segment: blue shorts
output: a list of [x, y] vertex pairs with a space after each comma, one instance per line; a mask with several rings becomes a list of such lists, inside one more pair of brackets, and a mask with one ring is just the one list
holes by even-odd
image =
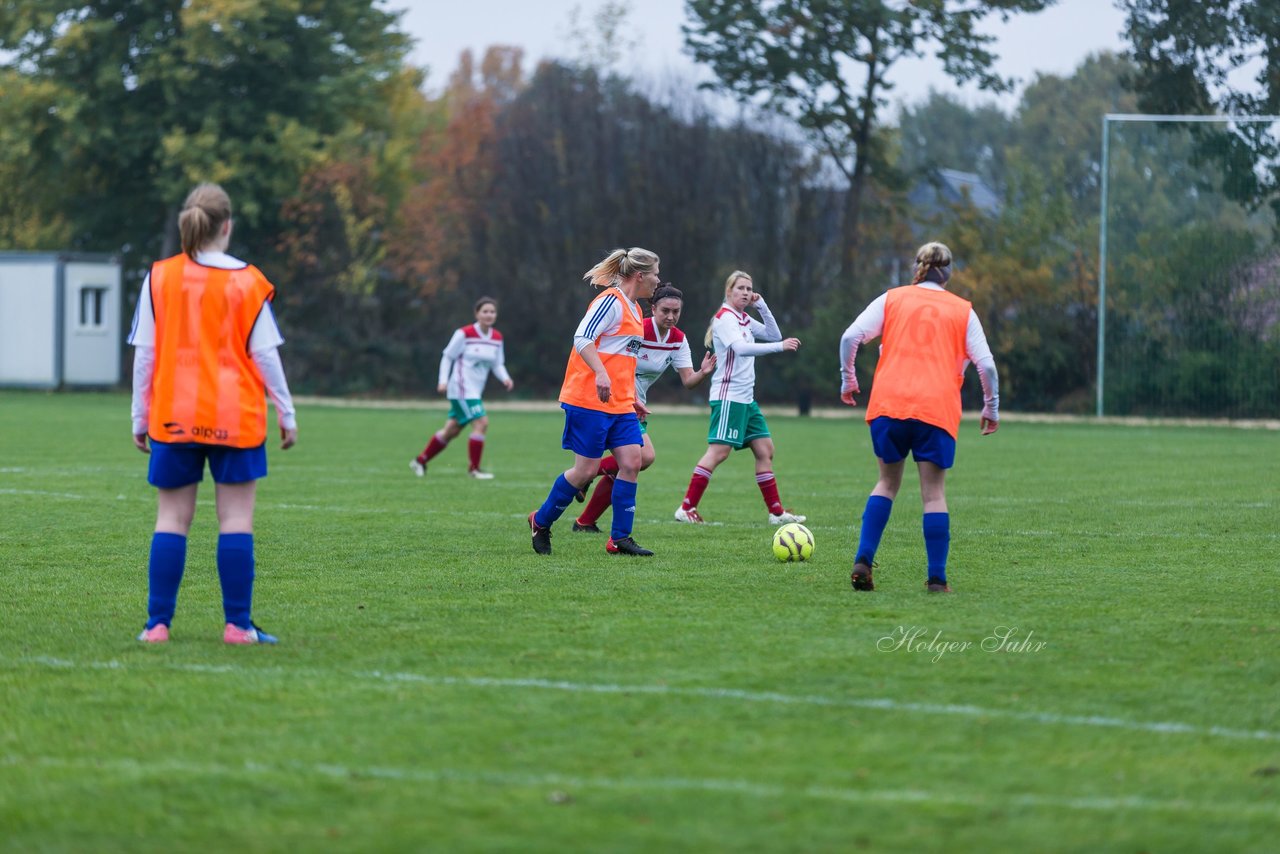
[[943, 429], [915, 419], [902, 420], [880, 415], [869, 423], [874, 453], [882, 461], [889, 464], [900, 462], [910, 453], [917, 463], [925, 460], [946, 470], [954, 465], [956, 445], [955, 439]]
[[174, 489], [201, 482], [206, 459], [215, 483], [239, 483], [257, 480], [267, 475], [267, 458], [264, 444], [246, 449], [196, 443], [165, 443], [152, 440], [148, 477], [148, 482], [153, 486], [164, 489]]
[[643, 439], [638, 418], [634, 411], [620, 414], [607, 413], [561, 403], [566, 415], [562, 443], [562, 447], [584, 457], [596, 459], [603, 457], [605, 451], [627, 445], [643, 445]]

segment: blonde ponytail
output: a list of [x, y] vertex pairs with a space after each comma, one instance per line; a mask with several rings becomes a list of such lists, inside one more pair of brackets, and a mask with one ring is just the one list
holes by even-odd
[[952, 254], [950, 249], [944, 244], [937, 242], [930, 242], [920, 247], [916, 254], [914, 275], [911, 284], [914, 285], [924, 281], [929, 269], [948, 267], [952, 264]]
[[651, 251], [638, 247], [627, 249], [616, 249], [584, 274], [582, 278], [596, 288], [608, 287], [637, 274], [649, 272], [659, 263], [659, 257]]
[[231, 218], [231, 202], [226, 192], [218, 184], [204, 183], [191, 190], [177, 219], [183, 252], [194, 260], [196, 253], [215, 239], [223, 224]]

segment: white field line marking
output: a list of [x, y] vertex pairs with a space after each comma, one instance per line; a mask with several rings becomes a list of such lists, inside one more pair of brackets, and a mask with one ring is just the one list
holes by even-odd
[[[1119, 531], [1077, 530], [1062, 529], [1054, 531], [1043, 531], [988, 528], [971, 528], [965, 527], [963, 533], [967, 536], [973, 535], [998, 539], [1024, 537], [1068, 537], [1126, 541], [1182, 539], [1191, 540], [1217, 540], [1222, 535], [1214, 531], [1189, 531], [1162, 529], [1151, 531]], [[1279, 538], [1280, 534], [1257, 532], [1249, 535], [1250, 540], [1270, 540]], [[805, 523], [810, 528], [823, 527]]]
[[68, 493], [38, 490], [0, 489], [0, 495], [29, 496], [34, 496], [60, 498], [79, 500], [87, 500], [91, 496], [80, 494]]
[[[1058, 498], [1051, 496], [1019, 497], [1009, 496], [984, 496], [978, 501], [969, 501], [963, 497], [956, 503], [963, 508], [967, 501], [971, 507], [997, 505], [1021, 506], [1026, 505], [1076, 505], [1081, 499], [1075, 498]], [[1107, 500], [1109, 504], [1158, 508], [1200, 508], [1205, 506], [1205, 502], [1195, 499], [1112, 498]], [[1251, 508], [1268, 508], [1273, 506], [1274, 502], [1240, 501], [1235, 502], [1223, 501], [1214, 503], [1214, 509]]]
[[172, 777], [175, 773], [211, 776], [275, 775], [295, 780], [300, 775], [345, 781], [372, 779], [399, 783], [470, 784], [526, 788], [593, 789], [645, 792], [691, 791], [745, 796], [775, 800], [790, 796], [845, 803], [929, 803], [983, 809], [1016, 806], [1110, 812], [1135, 811], [1217, 813], [1240, 817], [1280, 818], [1280, 809], [1264, 804], [1152, 799], [1140, 796], [1100, 797], [1063, 797], [1025, 793], [978, 795], [911, 789], [872, 789], [813, 786], [795, 788], [746, 780], [716, 778], [579, 776], [570, 774], [513, 772], [500, 770], [470, 771], [446, 768], [402, 768], [390, 766], [346, 766], [337, 764], [292, 762], [275, 764], [247, 761], [241, 765], [185, 762], [178, 760], [143, 761], [127, 758], [70, 758], [6, 755], [0, 757], [0, 767], [66, 768], [81, 771], [107, 771], [130, 777]]
[[[194, 673], [234, 673], [239, 677], [251, 675], [269, 675], [273, 678], [305, 674], [357, 679], [389, 684], [417, 684], [429, 686], [547, 690], [582, 694], [671, 696], [753, 703], [836, 708], [862, 708], [893, 712], [909, 712], [937, 716], [1004, 719], [1049, 725], [1097, 727], [1175, 735], [1185, 734], [1243, 740], [1280, 741], [1280, 732], [1265, 730], [1247, 730], [1173, 722], [1136, 721], [1099, 715], [1075, 715], [978, 707], [971, 705], [922, 703], [881, 698], [835, 697], [710, 687], [703, 688], [660, 685], [630, 685], [524, 678], [430, 676], [408, 672], [305, 670], [265, 667], [243, 668], [232, 665], [205, 665], [158, 662], [159, 668]], [[146, 669], [114, 660], [84, 663], [44, 656], [7, 659], [12, 662], [75, 670], [119, 670]]]
[[[350, 506], [259, 502], [258, 507], [270, 509], [330, 512], [345, 515], [362, 512], [383, 514], [390, 513], [405, 515], [495, 516], [505, 518], [526, 518], [528, 514], [512, 514], [495, 511], [456, 511], [424, 510], [420, 508], [386, 508], [374, 505]], [[0, 490], [0, 495], [35, 496], [81, 500], [103, 500], [102, 496], [41, 490], [5, 488]], [[1202, 503], [1192, 500], [1166, 500], [1116, 499], [1113, 503], [1127, 506], [1164, 507], [1200, 507]], [[996, 497], [982, 500], [986, 503], [1067, 503], [1066, 500], [1040, 499], [1012, 499]], [[1267, 509], [1273, 505], [1269, 502], [1242, 502], [1233, 506], [1237, 509]], [[1062, 531], [1011, 532], [1001, 528], [999, 533], [1028, 533], [1032, 535], [1060, 535]], [[654, 523], [671, 521], [669, 516], [642, 521]], [[132, 496], [133, 500], [154, 501], [151, 495]], [[1081, 531], [1072, 533], [1097, 535], [1097, 531]], [[1186, 534], [1162, 533], [1161, 536], [1187, 536]], [[128, 496], [117, 494], [115, 500], [128, 500]], [[721, 526], [730, 523], [708, 522], [712, 526]], [[212, 497], [201, 496], [208, 500], [200, 502], [212, 504]]]
[[[1163, 418], [1154, 417], [1073, 415], [1054, 413], [1005, 412], [1001, 414], [1002, 421], [1013, 423], [1037, 423], [1093, 426], [1106, 425], [1135, 427], [1172, 426], [1185, 427], [1225, 427], [1241, 429], [1280, 430], [1280, 419], [1251, 419]], [[447, 411], [448, 404], [437, 399], [373, 400], [302, 395], [293, 397], [296, 404], [310, 406], [344, 408]], [[511, 401], [485, 401], [486, 410], [497, 412], [539, 412], [560, 416], [558, 401], [553, 400], [539, 401], [535, 400]], [[708, 412], [706, 405], [656, 403], [648, 406], [654, 415], [679, 415], [706, 419]], [[809, 418], [843, 420], [856, 424], [861, 422], [861, 412], [844, 406], [836, 407], [812, 407]], [[765, 416], [797, 417], [795, 406], [766, 404], [760, 408]], [[979, 411], [967, 411], [962, 414], [965, 421], [979, 421]]]

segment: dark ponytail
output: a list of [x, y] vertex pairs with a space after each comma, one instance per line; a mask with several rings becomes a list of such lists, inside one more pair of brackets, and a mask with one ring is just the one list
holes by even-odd
[[661, 283], [655, 290], [649, 301], [651, 306], [656, 305], [661, 299], [673, 298], [683, 302], [683, 292], [670, 283]]

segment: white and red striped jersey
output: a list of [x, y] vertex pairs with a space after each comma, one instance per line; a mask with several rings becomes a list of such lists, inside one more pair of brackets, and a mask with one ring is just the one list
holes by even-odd
[[[726, 304], [719, 309], [712, 322], [713, 345], [717, 359], [715, 371], [711, 380], [710, 399], [745, 403], [753, 402], [755, 377], [754, 356], [783, 351], [782, 336], [775, 320], [764, 300], [760, 299], [754, 304], [764, 322], [758, 321]], [[758, 339], [768, 343], [756, 343]]]
[[480, 399], [490, 372], [504, 383], [510, 380], [505, 364], [503, 340], [501, 333], [493, 327], [485, 334], [474, 323], [457, 329], [442, 354], [438, 384], [447, 384], [446, 396], [452, 400]]
[[690, 348], [685, 335], [679, 328], [673, 328], [664, 335], [654, 322], [652, 316], [643, 320], [644, 338], [636, 361], [635, 384], [637, 400], [643, 404], [647, 402], [647, 391], [651, 384], [670, 366], [693, 369], [693, 365]]

